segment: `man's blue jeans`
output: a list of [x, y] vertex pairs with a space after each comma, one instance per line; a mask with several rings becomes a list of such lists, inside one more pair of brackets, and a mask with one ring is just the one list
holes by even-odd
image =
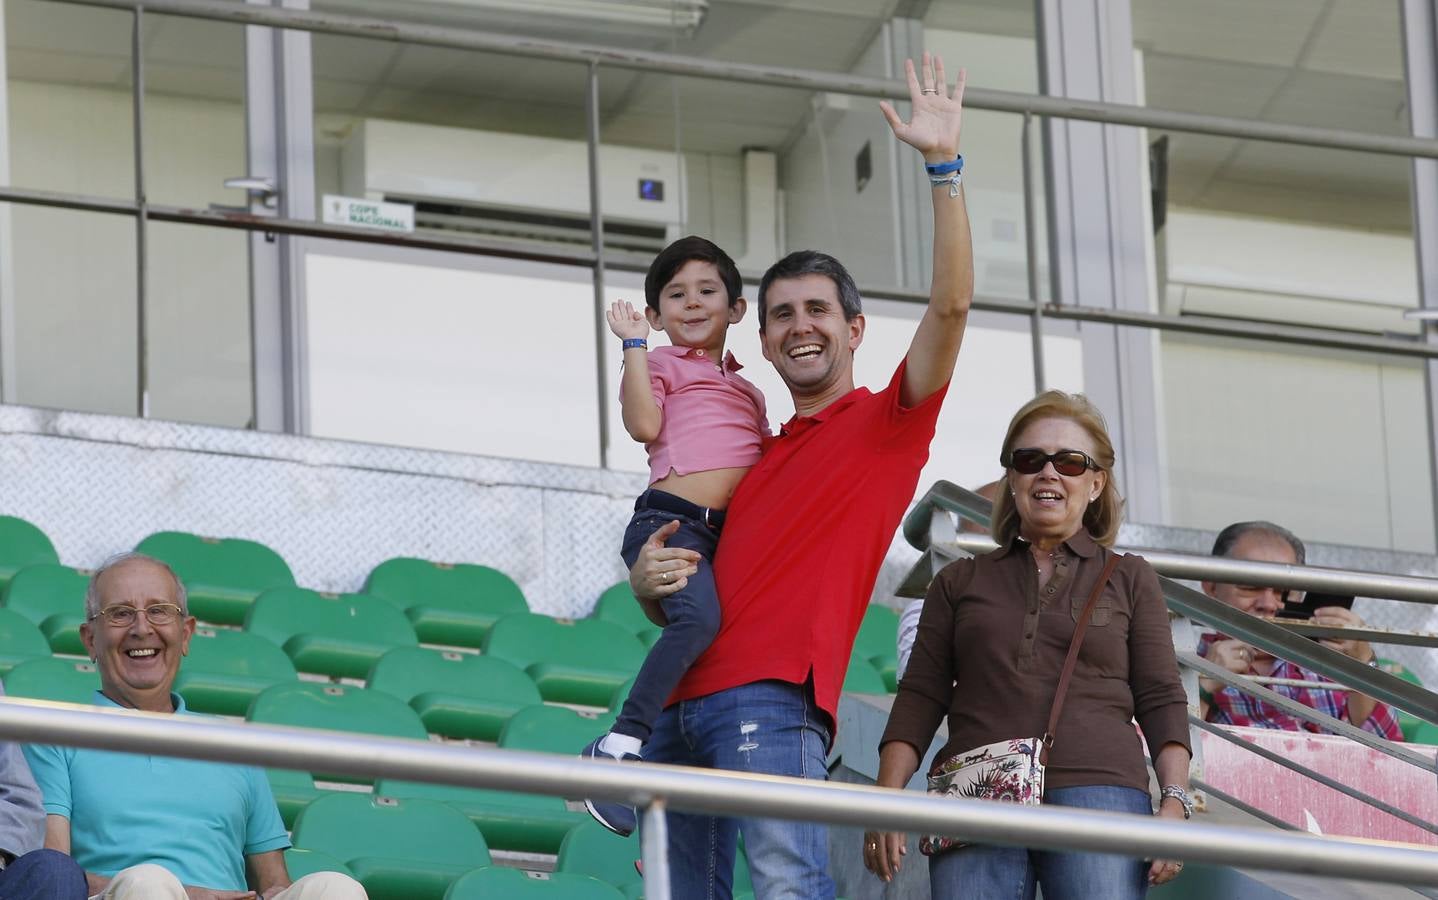
[[[832, 737], [827, 717], [815, 704], [811, 686], [763, 680], [676, 704], [663, 711], [642, 757], [647, 761], [825, 780], [828, 776], [825, 762]], [[828, 873], [828, 829], [821, 824], [765, 819], [731, 819], [673, 812], [667, 816], [672, 896], [689, 900], [730, 899], [737, 837], [742, 830], [757, 899], [832, 900], [835, 888]]]
[[67, 855], [54, 850], [41, 849], [29, 852], [18, 858], [0, 873], [0, 898], [7, 900], [84, 900], [88, 895], [86, 879], [83, 870]]
[[[929, 859], [932, 900], [954, 900], [958, 898], [981, 898], [987, 900], [1034, 900], [1036, 885], [1042, 885], [1044, 900], [1088, 900], [1093, 897], [1108, 900], [1140, 900], [1146, 895], [1148, 864], [1139, 859], [1107, 854], [1029, 850], [1024, 848], [971, 845]], [[1153, 815], [1149, 794], [1129, 787], [1109, 786], [1084, 786], [1046, 790], [1045, 803], [1060, 806]]]

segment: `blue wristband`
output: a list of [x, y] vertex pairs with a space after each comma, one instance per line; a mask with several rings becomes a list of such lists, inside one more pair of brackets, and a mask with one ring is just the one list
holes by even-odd
[[638, 348], [647, 350], [647, 339], [643, 338], [629, 338], [622, 341], [622, 348], [625, 350]]
[[956, 159], [950, 162], [933, 164], [926, 164], [925, 168], [928, 174], [933, 175], [945, 175], [957, 172], [962, 172], [964, 161], [961, 153]]

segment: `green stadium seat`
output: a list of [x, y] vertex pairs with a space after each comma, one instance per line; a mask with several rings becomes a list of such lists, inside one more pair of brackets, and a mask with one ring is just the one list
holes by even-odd
[[0, 677], [20, 663], [38, 658], [49, 658], [51, 652], [49, 644], [41, 630], [32, 621], [16, 611], [0, 608]]
[[888, 688], [882, 676], [867, 659], [859, 656], [857, 650], [852, 654], [842, 689], [846, 692], [877, 694], [883, 694], [888, 693]]
[[48, 657], [29, 659], [15, 666], [3, 679], [7, 695], [11, 696], [88, 705], [93, 703], [95, 693], [101, 686], [96, 666], [92, 662]]
[[297, 681], [296, 668], [282, 650], [263, 638], [240, 631], [198, 627], [190, 642], [189, 653], [182, 664], [174, 688], [184, 697], [188, 708], [200, 712], [243, 717], [256, 696], [271, 685]]
[[642, 856], [639, 832], [626, 838], [616, 835], [591, 820], [579, 825], [568, 833], [559, 849], [555, 868], [557, 872], [588, 875], [621, 889], [636, 883], [643, 883], [635, 864]]
[[367, 688], [389, 694], [407, 703], [418, 713], [428, 732], [452, 738], [495, 742], [506, 720], [520, 709], [543, 702], [540, 693], [528, 675], [504, 660], [475, 654], [416, 647], [401, 647], [389, 651], [376, 662], [367, 677]]
[[900, 614], [893, 608], [879, 604], [870, 604], [867, 608], [855, 641], [854, 654], [869, 661], [882, 677], [888, 693], [897, 692], [897, 636]]
[[509, 719], [500, 733], [497, 745], [502, 748], [573, 755], [578, 755], [585, 746], [607, 728], [609, 721], [583, 715], [570, 708], [560, 706], [536, 705], [521, 710]]
[[11, 516], [0, 516], [0, 587], [5, 586], [16, 573], [27, 566], [44, 563], [59, 564], [59, 559], [52, 543], [42, 530], [26, 520]]
[[292, 834], [294, 846], [320, 852], [344, 862], [366, 890], [371, 900], [440, 900], [452, 882], [468, 871], [492, 863], [484, 837], [463, 813], [442, 803], [420, 799], [403, 799], [348, 792], [334, 792], [312, 802], [300, 814]]
[[300, 811], [313, 801], [329, 793], [316, 787], [313, 776], [307, 772], [278, 769], [266, 769], [266, 775], [286, 828], [292, 829]]
[[404, 613], [386, 601], [363, 594], [329, 594], [293, 586], [268, 589], [259, 596], [245, 615], [245, 631], [268, 640], [283, 649], [298, 670], [331, 676], [362, 679], [385, 652], [396, 647], [417, 647], [418, 641], [413, 628]]
[[294, 882], [307, 875], [319, 872], [338, 872], [353, 877], [353, 873], [339, 860], [318, 851], [291, 848], [284, 852], [284, 859], [289, 877]]
[[484, 642], [484, 653], [507, 661], [527, 671], [547, 701], [602, 706], [610, 704], [615, 689], [634, 675], [645, 658], [646, 650], [639, 640], [622, 627], [599, 619], [560, 620], [532, 613], [518, 613], [504, 618], [495, 624]]
[[365, 583], [364, 592], [387, 600], [405, 611], [422, 642], [479, 648], [495, 621], [504, 616], [529, 610], [519, 585], [506, 575], [487, 566], [468, 564], [448, 564], [403, 557], [385, 561], [372, 570]]
[[[258, 694], [252, 702], [246, 717], [250, 721], [278, 725], [349, 732], [428, 741], [428, 735], [417, 714], [403, 702], [386, 694], [361, 688], [308, 682], [273, 685]], [[329, 780], [368, 783], [371, 779], [342, 775], [330, 775], [316, 772], [319, 777]]]
[[454, 882], [444, 896], [444, 900], [547, 900], [623, 900], [623, 895], [614, 887], [589, 876], [569, 873], [528, 871], [509, 867], [486, 867], [471, 871]]
[[375, 794], [405, 798], [421, 798], [444, 802], [466, 814], [481, 831], [490, 847], [504, 850], [545, 854], [556, 854], [567, 832], [590, 819], [587, 813], [569, 810], [564, 800], [553, 796], [417, 782], [382, 779], [375, 784]]
[[5, 607], [23, 615], [39, 627], [53, 652], [74, 655], [88, 655], [79, 633], [79, 627], [85, 620], [85, 597], [90, 573], [53, 563], [40, 563], [21, 568], [4, 588], [2, 602]]
[[[1434, 743], [1434, 738], [1438, 736], [1438, 727], [1402, 710], [1393, 708], [1405, 742]], [[1387, 673], [1403, 679], [1419, 687], [1425, 687], [1417, 675], [1398, 662], [1384, 658], [1378, 658], [1377, 663], [1379, 668]], [[1419, 737], [1422, 732], [1423, 738]]]
[[157, 558], [169, 564], [185, 584], [191, 613], [205, 622], [229, 625], [241, 625], [249, 607], [260, 593], [269, 588], [295, 584], [294, 578], [287, 564], [275, 551], [257, 542], [233, 538], [210, 538], [182, 532], [158, 532], [143, 539], [136, 547], [137, 551]]
[[651, 646], [661, 633], [661, 629], [648, 620], [634, 596], [628, 582], [621, 582], [614, 585], [601, 594], [593, 613], [593, 617], [617, 624], [639, 637], [646, 647]]
[[[639, 832], [625, 839], [608, 831], [590, 818], [569, 832], [558, 852], [556, 871], [589, 875], [627, 892], [634, 887], [639, 889], [633, 896], [639, 896], [642, 891], [642, 878], [634, 865], [642, 856]], [[734, 893], [754, 890], [745, 850], [741, 839], [737, 850], [732, 884]]]

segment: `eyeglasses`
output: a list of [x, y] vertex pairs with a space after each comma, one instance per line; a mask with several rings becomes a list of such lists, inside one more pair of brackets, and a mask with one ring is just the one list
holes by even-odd
[[1049, 454], [1038, 448], [1020, 448], [1012, 451], [1007, 461], [1000, 460], [1007, 468], [1011, 468], [1020, 474], [1036, 474], [1042, 470], [1051, 461], [1057, 474], [1072, 477], [1082, 475], [1087, 469], [1101, 470], [1100, 466], [1082, 450], [1065, 449]]
[[[127, 605], [117, 604], [105, 608], [88, 618], [90, 622], [102, 616], [109, 625], [117, 627], [128, 627], [135, 623], [141, 610]], [[143, 609], [146, 618], [151, 625], [159, 626], [168, 625], [184, 614], [183, 610], [175, 604], [162, 603], [148, 606]]]

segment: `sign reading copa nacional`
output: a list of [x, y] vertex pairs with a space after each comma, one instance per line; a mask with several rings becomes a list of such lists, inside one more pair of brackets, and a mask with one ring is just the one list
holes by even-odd
[[390, 232], [410, 233], [414, 231], [414, 209], [412, 205], [330, 195], [324, 195], [322, 201], [324, 223], [373, 228]]

